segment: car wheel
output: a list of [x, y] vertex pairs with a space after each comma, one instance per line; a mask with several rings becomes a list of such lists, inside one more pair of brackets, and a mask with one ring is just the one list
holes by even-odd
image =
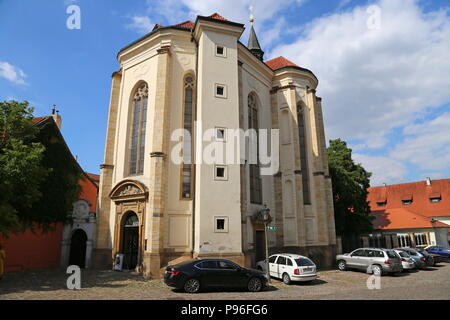
[[184, 285], [184, 291], [188, 293], [195, 293], [199, 292], [200, 288], [200, 281], [197, 279], [192, 278], [192, 279], [187, 280]]
[[260, 279], [256, 278], [251, 278], [248, 283], [248, 290], [251, 292], [257, 292], [261, 291], [262, 287], [262, 281]]
[[284, 273], [282, 279], [284, 284], [289, 285], [291, 282], [290, 276], [286, 273]]
[[382, 270], [380, 266], [377, 265], [373, 265], [375, 266], [372, 266], [372, 271], [373, 275], [377, 276], [381, 276], [382, 274]]
[[338, 269], [341, 271], [345, 271], [346, 269], [346, 262], [344, 260], [340, 260], [339, 262], [338, 260]]

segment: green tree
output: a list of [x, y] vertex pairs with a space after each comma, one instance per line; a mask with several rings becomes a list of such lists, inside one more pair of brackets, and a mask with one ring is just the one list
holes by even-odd
[[32, 206], [41, 196], [40, 186], [50, 171], [42, 166], [45, 149], [41, 142], [36, 142], [36, 138], [39, 130], [32, 121], [33, 115], [33, 108], [29, 107], [28, 102], [23, 102], [9, 101], [7, 102], [0, 102], [0, 233], [5, 235], [7, 231], [17, 232], [23, 230], [27, 223], [20, 218], [20, 213], [30, 210]]
[[335, 215], [336, 233], [339, 235], [351, 235], [367, 233], [373, 231], [372, 218], [370, 215], [370, 208], [367, 201], [368, 189], [370, 186], [370, 178], [372, 174], [364, 169], [361, 164], [356, 164], [352, 158], [352, 150], [348, 147], [346, 142], [339, 139], [329, 141], [331, 145], [327, 148], [330, 173], [332, 179], [334, 206]]
[[0, 103], [0, 233], [6, 236], [8, 232], [16, 233], [30, 229], [41, 228], [45, 231], [50, 230], [55, 222], [69, 223], [72, 217], [68, 214], [72, 209], [72, 203], [77, 200], [81, 191], [79, 181], [82, 176], [82, 170], [74, 159], [53, 119], [49, 118], [39, 126], [33, 123], [33, 111], [28, 102], [6, 101]]

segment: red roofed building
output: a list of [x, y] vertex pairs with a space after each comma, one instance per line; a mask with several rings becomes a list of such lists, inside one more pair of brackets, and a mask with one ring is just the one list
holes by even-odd
[[[40, 229], [38, 229], [17, 234], [10, 234], [8, 238], [4, 238], [0, 237], [7, 255], [6, 260], [6, 272], [11, 271], [44, 268], [55, 267], [68, 264], [72, 249], [72, 260], [73, 264], [79, 264], [83, 266], [89, 266], [90, 260], [90, 248], [92, 248], [92, 241], [94, 234], [96, 222], [96, 214], [99, 176], [94, 174], [86, 173], [83, 170], [83, 178], [79, 180], [81, 191], [79, 198], [74, 204], [74, 224], [69, 226], [63, 226], [62, 223], [55, 223], [52, 230], [45, 233]], [[39, 117], [33, 118], [32, 121], [41, 129], [50, 127], [54, 128], [53, 135], [58, 143], [65, 145], [65, 151], [70, 152], [59, 130], [62, 122], [60, 116], [54, 112], [53, 116]], [[77, 215], [83, 214], [81, 221]], [[74, 236], [78, 238], [72, 243]]]
[[368, 200], [372, 211], [371, 215], [375, 217], [374, 226], [375, 232], [370, 241], [374, 241], [382, 246], [394, 247], [398, 246], [403, 247], [408, 247], [432, 245], [448, 246], [450, 238], [449, 236], [450, 220], [450, 179], [434, 180], [428, 179], [425, 181], [369, 188]]

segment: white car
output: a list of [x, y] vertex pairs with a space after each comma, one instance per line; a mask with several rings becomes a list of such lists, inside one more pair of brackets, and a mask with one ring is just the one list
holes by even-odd
[[[297, 282], [310, 282], [318, 278], [316, 271], [316, 264], [307, 257], [300, 255], [283, 253], [281, 254], [275, 254], [269, 257], [269, 271], [271, 277], [281, 279], [285, 284], [289, 284], [293, 281]], [[259, 261], [257, 264], [257, 269], [261, 270], [266, 272], [266, 261]]]
[[401, 258], [402, 266], [404, 270], [410, 270], [415, 268], [416, 266], [414, 261], [408, 253], [404, 251], [400, 250], [394, 250], [400, 257]]

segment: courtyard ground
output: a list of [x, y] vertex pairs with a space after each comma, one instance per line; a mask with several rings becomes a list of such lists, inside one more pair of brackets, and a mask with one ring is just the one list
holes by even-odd
[[363, 272], [330, 270], [319, 272], [319, 279], [310, 284], [295, 284], [288, 286], [272, 278], [272, 285], [264, 291], [259, 293], [251, 293], [243, 291], [209, 291], [192, 295], [169, 288], [160, 280], [146, 280], [136, 273], [130, 272], [116, 272], [108, 270], [82, 270], [81, 281], [81, 290], [68, 290], [66, 284], [69, 275], [65, 273], [65, 269], [50, 269], [14, 272], [5, 274], [0, 283], [0, 300], [14, 300], [18, 299], [33, 300], [75, 300], [79, 299], [88, 300], [96, 299], [141, 300], [182, 300], [186, 299], [207, 300], [220, 300], [224, 299], [249, 300], [334, 299], [349, 299], [353, 300], [364, 299], [441, 299], [450, 300], [450, 264], [445, 262], [435, 267], [431, 267], [426, 270], [410, 272], [395, 276], [383, 276], [381, 283], [381, 289], [369, 290], [366, 283], [369, 276]]

